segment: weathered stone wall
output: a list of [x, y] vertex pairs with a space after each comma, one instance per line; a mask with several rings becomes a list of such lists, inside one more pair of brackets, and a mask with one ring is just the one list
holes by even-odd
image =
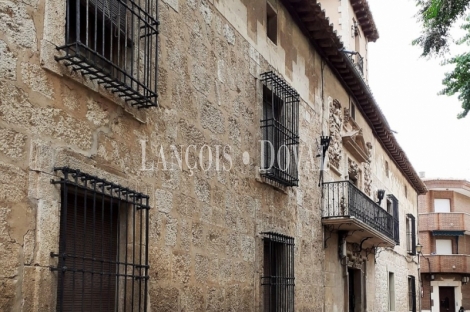
[[[55, 311], [57, 275], [48, 269], [58, 261], [48, 255], [58, 250], [60, 199], [59, 188], [50, 183], [54, 167], [66, 165], [140, 191], [151, 196], [150, 231], [150, 303], [153, 311], [258, 311], [262, 257], [261, 231], [275, 231], [295, 237], [296, 311], [321, 311], [323, 307], [323, 257], [316, 160], [301, 172], [299, 188], [280, 190], [258, 181], [261, 97], [260, 73], [275, 69], [302, 95], [300, 114], [302, 144], [313, 144], [320, 133], [321, 100], [318, 96], [319, 58], [279, 4], [280, 38], [278, 47], [265, 40], [264, 8], [258, 16], [252, 16], [262, 1], [232, 2], [195, 0], [163, 1], [160, 6], [159, 87], [159, 108], [137, 111], [89, 80], [72, 73], [54, 60], [54, 45], [63, 43], [64, 5], [63, 1], [41, 0], [37, 2], [8, 1], [0, 3], [0, 48], [2, 52], [0, 78], [0, 169], [1, 173], [0, 202], [1, 238], [0, 311]], [[226, 171], [191, 169], [185, 163], [182, 170], [162, 170], [161, 145], [169, 162], [172, 145], [231, 146], [232, 168]], [[190, 150], [188, 162], [191, 166], [200, 160], [198, 151]], [[244, 7], [247, 13], [246, 21], [231, 9]], [[249, 157], [245, 164], [242, 157], [245, 150]], [[229, 167], [227, 160], [222, 158], [220, 163]], [[330, 76], [329, 84], [339, 83]], [[147, 157], [142, 164], [143, 149]]]
[[[231, 0], [161, 0], [159, 14], [160, 19], [158, 84], [159, 108], [138, 111], [95, 83], [69, 70], [54, 60], [55, 47], [64, 43], [65, 4], [63, 0], [17, 0], [0, 2], [0, 223], [0, 261], [3, 265], [0, 275], [0, 311], [55, 311], [57, 275], [48, 269], [58, 261], [48, 255], [58, 251], [60, 200], [59, 188], [49, 182], [55, 175], [53, 167], [70, 166], [150, 195], [150, 306], [154, 311], [260, 311], [260, 276], [262, 272], [262, 231], [275, 231], [295, 237], [295, 311], [344, 311], [343, 267], [338, 258], [338, 238], [334, 233], [325, 250], [321, 216], [317, 142], [322, 131], [328, 134], [329, 108], [328, 98], [338, 100], [347, 108], [349, 96], [278, 1], [270, 1], [277, 11], [279, 20], [278, 45], [273, 44], [266, 36], [265, 1]], [[285, 189], [272, 187], [258, 178], [262, 90], [259, 74], [273, 69], [301, 95], [300, 117], [301, 163], [299, 187]], [[372, 194], [380, 187], [399, 197], [401, 225], [407, 212], [415, 212], [416, 194], [377, 141], [362, 116], [357, 112], [357, 121], [362, 129], [365, 140], [373, 145], [371, 166]], [[383, 251], [375, 267], [372, 254], [366, 263], [368, 311], [379, 311], [385, 301], [383, 279], [373, 277], [394, 269], [397, 275], [397, 297], [407, 298], [400, 270], [408, 268], [412, 273], [415, 266], [404, 261], [403, 244], [394, 251]], [[201, 156], [199, 152], [204, 145], [211, 147], [214, 156], [216, 145], [226, 146], [232, 162], [220, 154], [220, 169], [201, 170], [208, 167], [206, 147]], [[182, 170], [168, 163], [173, 162], [171, 145], [187, 147], [193, 145], [183, 162]], [[324, 180], [342, 180], [347, 178], [347, 158], [345, 153], [341, 174], [327, 173]], [[384, 159], [390, 164], [391, 178], [386, 178], [383, 173]], [[408, 186], [408, 196], [404, 197], [404, 185]], [[406, 237], [402, 226], [400, 236]]]

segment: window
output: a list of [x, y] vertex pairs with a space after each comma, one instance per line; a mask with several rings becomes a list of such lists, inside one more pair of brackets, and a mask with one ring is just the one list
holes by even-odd
[[452, 240], [448, 239], [436, 239], [436, 254], [443, 255], [449, 255], [453, 254], [452, 249]]
[[450, 199], [434, 199], [434, 212], [442, 212], [447, 213], [445, 212], [450, 212]]
[[387, 196], [387, 209], [391, 209], [390, 210], [386, 210], [393, 216], [393, 235], [395, 243], [398, 245], [400, 244], [399, 229], [399, 205], [398, 200], [394, 195], [390, 194], [388, 195]]
[[58, 273], [57, 311], [115, 311], [120, 310], [147, 311], [148, 265], [148, 203], [149, 197], [99, 178], [68, 168], [55, 168], [64, 175], [60, 180], [52, 183], [61, 185], [61, 200], [59, 253], [52, 252], [50, 256], [58, 258], [58, 266], [50, 269]]
[[386, 177], [389, 177], [389, 166], [388, 161], [385, 161], [385, 171]]
[[409, 306], [408, 310], [412, 312], [416, 312], [417, 311], [416, 304], [416, 290], [415, 277], [413, 276], [408, 276], [408, 294], [409, 292], [408, 299], [408, 306]]
[[388, 292], [389, 306], [389, 311], [395, 311], [395, 291], [394, 274], [393, 272], [389, 272], [389, 277], [388, 281], [389, 283], [388, 288], [389, 294]]
[[393, 204], [391, 199], [389, 198], [387, 198], [386, 203], [387, 208], [387, 212], [392, 215], [393, 215]]
[[354, 120], [356, 120], [356, 107], [353, 101], [350, 101], [350, 117]]
[[266, 6], [267, 18], [266, 16], [267, 23], [267, 37], [275, 44], [277, 44], [277, 14], [270, 4], [267, 1]]
[[263, 312], [294, 312], [294, 238], [272, 232], [260, 233], [264, 236], [263, 241], [263, 275], [261, 279], [261, 283], [263, 291]]
[[261, 175], [266, 178], [277, 183], [287, 186], [298, 186], [297, 152], [299, 141], [298, 129], [299, 125], [299, 95], [295, 90], [288, 86], [286, 82], [272, 72], [268, 72], [261, 75], [263, 86], [263, 114], [261, 122], [261, 127], [263, 139], [261, 147]]
[[407, 214], [406, 226], [407, 240], [407, 250], [408, 254], [412, 255], [416, 255], [416, 224], [415, 217], [411, 214]]
[[405, 184], [404, 189], [404, 193], [406, 199], [407, 197], [407, 187]]
[[157, 83], [157, 45], [158, 23], [156, 15], [158, 1], [130, 0], [66, 0], [66, 16], [65, 45], [56, 48], [64, 53], [55, 58], [71, 68], [80, 72], [91, 80], [95, 80], [109, 90], [119, 95], [130, 104], [139, 108], [151, 107], [157, 105], [156, 87]]

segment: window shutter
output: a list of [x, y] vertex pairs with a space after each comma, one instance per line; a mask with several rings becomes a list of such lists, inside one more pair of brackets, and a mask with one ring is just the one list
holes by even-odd
[[[90, 4], [94, 7], [95, 5], [101, 17], [104, 12], [105, 19], [111, 20], [115, 27], [119, 27], [123, 31], [125, 31], [126, 23], [126, 6], [121, 3], [121, 0], [89, 0]], [[85, 2], [87, 0], [81, 0]]]
[[63, 292], [62, 306], [58, 306], [58, 311], [115, 311], [116, 289], [116, 265], [115, 261], [117, 248], [117, 209], [108, 204], [102, 208], [102, 197], [95, 197], [95, 203], [91, 197], [86, 200], [78, 195], [68, 194], [66, 202], [61, 214], [66, 214], [66, 229], [60, 234], [65, 236], [65, 243], [59, 253], [61, 255], [66, 254], [65, 259], [60, 258], [62, 263], [60, 267], [67, 267], [68, 270], [59, 272], [59, 291]]

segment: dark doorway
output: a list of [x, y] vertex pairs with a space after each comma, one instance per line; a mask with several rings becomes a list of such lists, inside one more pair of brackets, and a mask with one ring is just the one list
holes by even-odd
[[349, 279], [349, 312], [354, 312], [355, 306], [355, 301], [354, 282], [354, 270], [348, 269]]
[[439, 304], [440, 312], [456, 312], [455, 309], [455, 304], [454, 287], [439, 287]]
[[362, 302], [361, 279], [361, 270], [349, 268], [348, 269], [349, 278], [348, 282], [349, 304], [349, 312], [362, 312]]

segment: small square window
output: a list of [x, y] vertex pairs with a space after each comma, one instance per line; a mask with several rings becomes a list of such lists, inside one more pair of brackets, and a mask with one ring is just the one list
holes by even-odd
[[267, 37], [275, 44], [277, 44], [277, 29], [278, 27], [277, 14], [276, 12], [269, 3], [266, 3], [266, 7], [267, 17], [266, 16], [267, 23], [266, 28], [267, 26]]

